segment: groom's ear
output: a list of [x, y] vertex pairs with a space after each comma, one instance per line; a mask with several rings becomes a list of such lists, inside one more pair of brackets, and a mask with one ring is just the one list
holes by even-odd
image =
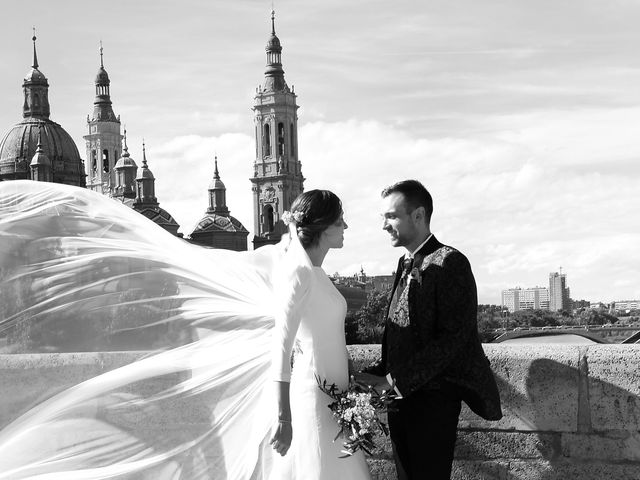
[[418, 223], [416, 222], [424, 221], [424, 223], [428, 225], [428, 221], [426, 217], [426, 211], [424, 207], [420, 206], [416, 208], [413, 210], [412, 215], [414, 222]]

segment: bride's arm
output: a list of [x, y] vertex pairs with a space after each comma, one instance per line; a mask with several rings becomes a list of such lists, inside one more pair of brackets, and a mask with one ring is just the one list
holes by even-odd
[[283, 381], [277, 381], [277, 387], [278, 423], [270, 443], [279, 454], [284, 456], [287, 452], [292, 440], [292, 433], [290, 399], [289, 395], [290, 383]]
[[291, 413], [289, 390], [291, 374], [291, 356], [293, 345], [301, 319], [300, 312], [309, 291], [310, 283], [309, 273], [305, 268], [296, 269], [285, 284], [281, 284], [278, 292], [280, 296], [280, 307], [276, 313], [273, 336], [272, 359], [272, 374], [275, 382], [278, 414], [277, 424], [274, 428], [274, 433], [270, 443], [279, 454], [285, 455], [290, 446], [292, 438]]

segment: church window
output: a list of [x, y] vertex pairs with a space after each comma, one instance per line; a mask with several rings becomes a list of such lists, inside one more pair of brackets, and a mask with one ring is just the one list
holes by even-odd
[[269, 124], [265, 124], [264, 127], [263, 146], [264, 144], [264, 156], [270, 156], [271, 154], [270, 130], [270, 128]]
[[39, 106], [40, 108], [40, 101], [39, 96], [38, 94], [34, 94], [34, 107], [38, 108]]
[[107, 149], [104, 149], [102, 153], [102, 158], [103, 172], [108, 173], [110, 169], [109, 158], [109, 153]]
[[290, 126], [290, 136], [289, 134], [290, 140], [290, 153], [292, 157], [295, 157], [294, 138], [294, 132], [293, 123], [291, 123]]
[[278, 154], [280, 155], [284, 155], [285, 151], [285, 133], [284, 124], [282, 123], [278, 123]]
[[95, 172], [97, 168], [97, 153], [95, 149], [91, 151], [91, 169]]
[[273, 231], [274, 227], [274, 216], [273, 207], [270, 205], [265, 205], [263, 211], [264, 225], [263, 223], [264, 233], [269, 233]]

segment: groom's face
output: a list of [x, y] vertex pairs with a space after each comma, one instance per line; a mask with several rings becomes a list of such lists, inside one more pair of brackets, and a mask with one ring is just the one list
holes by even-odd
[[394, 247], [398, 247], [410, 245], [415, 241], [419, 234], [413, 216], [407, 211], [407, 207], [404, 194], [395, 192], [383, 198], [382, 207], [383, 229], [390, 235], [391, 243]]

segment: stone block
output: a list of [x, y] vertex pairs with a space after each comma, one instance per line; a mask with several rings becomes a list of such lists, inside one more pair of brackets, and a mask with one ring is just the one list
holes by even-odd
[[454, 460], [451, 477], [452, 480], [513, 480], [509, 473], [509, 462], [503, 461], [495, 461], [491, 462], [485, 461], [476, 461]]
[[461, 416], [459, 426], [465, 428], [534, 431], [576, 431], [579, 396], [579, 364], [580, 352], [579, 347], [566, 345], [517, 345], [485, 344], [483, 346], [490, 360], [500, 393], [504, 417], [496, 422], [485, 421], [464, 407]]
[[605, 345], [589, 346], [586, 351], [589, 374], [589, 380], [588, 384], [591, 416], [591, 426], [596, 431], [602, 431], [618, 429], [636, 431], [640, 430], [640, 345]]
[[459, 429], [456, 445], [455, 456], [456, 460], [489, 460], [528, 459], [541, 459], [551, 460], [561, 454], [561, 433], [544, 433], [501, 431], [468, 431]]
[[562, 462], [527, 461], [523, 462], [513, 461], [509, 463], [508, 480], [565, 480], [569, 479], [592, 480], [640, 480], [640, 464], [624, 464], [589, 462], [582, 463]]
[[576, 461], [586, 461], [621, 462], [640, 462], [640, 432], [634, 431], [619, 430], [610, 432], [596, 433], [574, 434], [568, 433], [562, 434], [561, 441], [561, 447], [562, 455]]

